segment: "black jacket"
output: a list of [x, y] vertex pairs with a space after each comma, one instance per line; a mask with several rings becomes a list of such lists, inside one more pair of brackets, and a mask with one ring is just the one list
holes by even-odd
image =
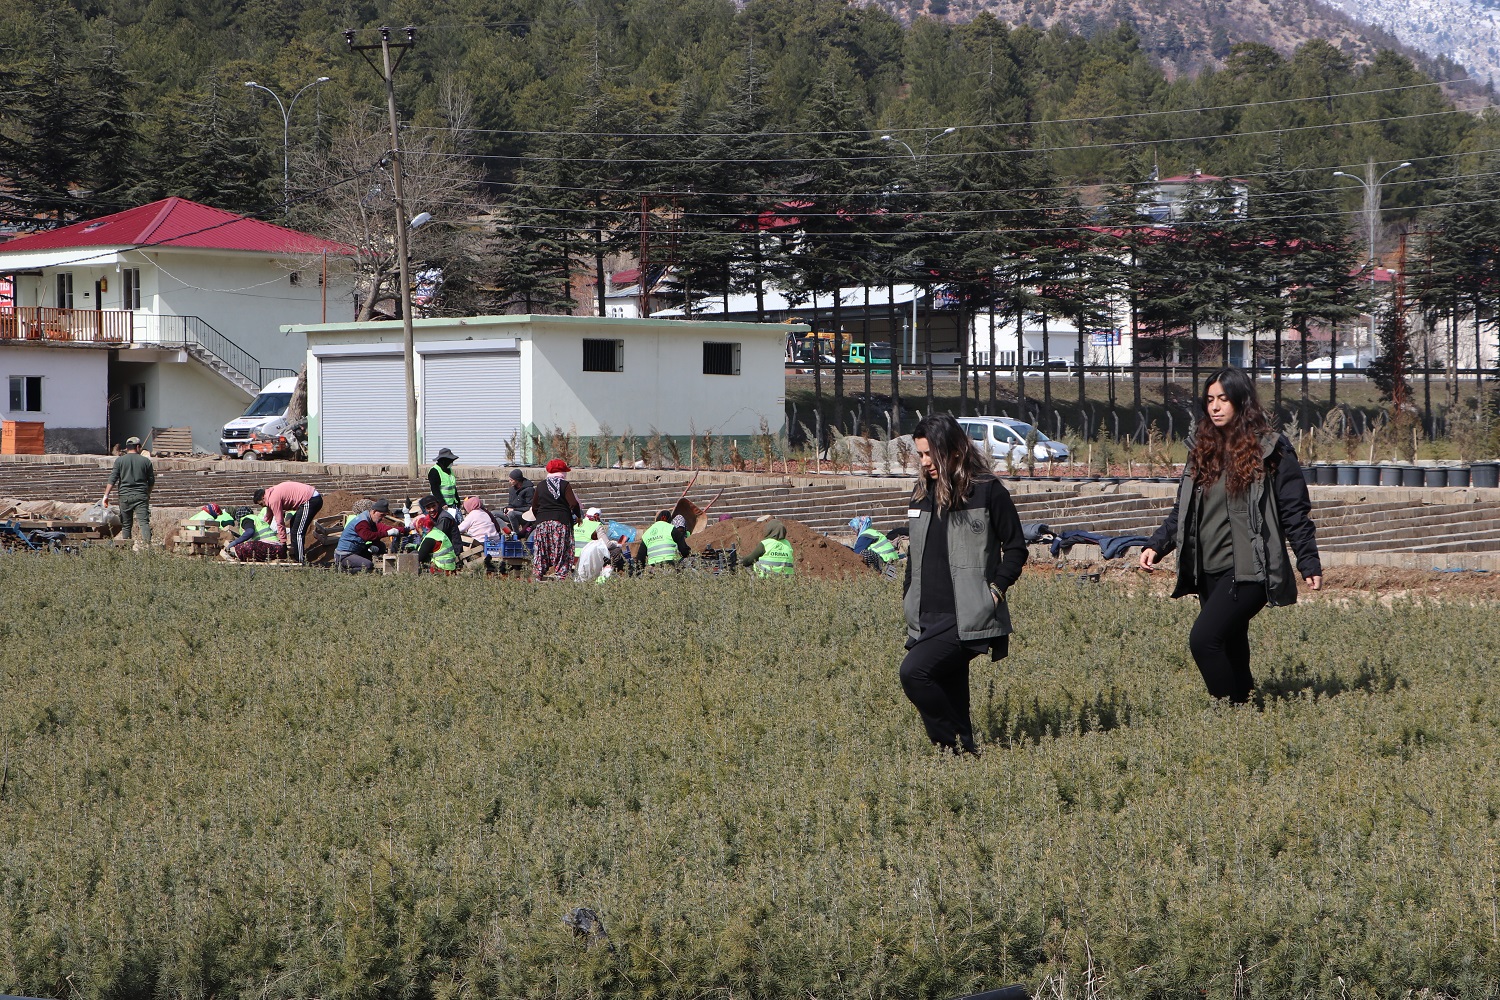
[[535, 494], [535, 484], [523, 478], [518, 485], [510, 485], [506, 506], [508, 510], [523, 511], [531, 509]]
[[[1265, 584], [1268, 602], [1274, 606], [1296, 603], [1296, 578], [1322, 575], [1307, 485], [1292, 446], [1284, 435], [1273, 433], [1262, 437], [1262, 458], [1267, 475], [1252, 483], [1243, 516], [1231, 505], [1231, 529], [1236, 541], [1236, 577]], [[1177, 582], [1172, 597], [1201, 593], [1196, 533], [1200, 490], [1190, 467], [1184, 471], [1173, 510], [1145, 546], [1161, 556], [1179, 548]], [[1296, 556], [1296, 573], [1292, 572], [1287, 556], [1288, 543]], [[1248, 539], [1247, 551], [1239, 539]]]

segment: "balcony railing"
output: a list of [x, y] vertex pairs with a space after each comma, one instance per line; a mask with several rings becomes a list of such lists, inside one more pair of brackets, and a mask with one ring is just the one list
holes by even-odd
[[17, 307], [0, 311], [0, 340], [12, 340], [114, 344], [129, 344], [133, 337], [133, 312], [118, 310], [84, 310], [48, 307]]
[[248, 383], [261, 387], [269, 379], [296, 372], [286, 369], [263, 367], [258, 359], [200, 317], [156, 314], [122, 310], [85, 310], [45, 307], [18, 307], [0, 310], [0, 341], [22, 341], [96, 344], [116, 346], [159, 345], [165, 347], [202, 350]]

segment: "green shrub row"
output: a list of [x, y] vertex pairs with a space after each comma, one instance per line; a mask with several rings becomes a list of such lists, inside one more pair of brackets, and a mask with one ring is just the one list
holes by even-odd
[[[1265, 708], [1210, 705], [1185, 647], [1192, 604], [1029, 576], [1011, 593], [1019, 631], [1009, 661], [974, 665], [974, 714], [987, 746], [981, 759], [952, 759], [930, 749], [896, 679], [902, 631], [893, 585], [685, 577], [583, 587], [251, 570], [102, 551], [79, 558], [0, 558], [0, 992], [59, 997], [594, 998], [940, 998], [1017, 981], [1056, 997], [1178, 997], [1493, 996], [1500, 987], [1496, 654], [1500, 633], [1493, 605], [1321, 601], [1262, 613], [1252, 633]], [[562, 919], [575, 906], [598, 912], [609, 939], [577, 938]]]

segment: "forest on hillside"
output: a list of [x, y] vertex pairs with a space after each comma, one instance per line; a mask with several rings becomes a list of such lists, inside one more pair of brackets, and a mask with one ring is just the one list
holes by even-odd
[[[1359, 64], [1318, 40], [1285, 55], [1258, 43], [1234, 44], [1220, 69], [1170, 80], [1125, 22], [1085, 35], [1010, 25], [984, 14], [962, 24], [919, 18], [906, 26], [878, 7], [822, 0], [405, 0], [382, 7], [345, 0], [120, 0], [110, 3], [16, 0], [0, 69], [0, 207], [12, 225], [61, 224], [172, 194], [275, 219], [366, 247], [367, 312], [391, 282], [390, 138], [384, 127], [382, 80], [345, 41], [375, 42], [377, 25], [413, 26], [415, 43], [396, 76], [410, 212], [429, 211], [437, 221], [413, 234], [413, 255], [444, 278], [433, 312], [589, 310], [571, 286], [581, 273], [602, 288], [606, 264], [645, 254], [683, 299], [775, 285], [802, 293], [907, 280], [945, 287], [959, 309], [1052, 309], [1084, 324], [1127, 284], [1160, 314], [1141, 320], [1172, 331], [1250, 322], [1275, 330], [1343, 319], [1367, 305], [1348, 274], [1365, 260], [1359, 186], [1333, 176], [1410, 162], [1383, 185], [1386, 226], [1419, 229], [1426, 286], [1413, 290], [1432, 324], [1494, 314], [1500, 116], [1461, 110], [1405, 57], [1386, 50]], [[1193, 172], [1244, 179], [1251, 193], [1244, 219], [1219, 210], [1232, 193], [1208, 188], [1172, 241], [1152, 240], [1139, 215], [1140, 185], [1154, 177]], [[1127, 276], [1105, 264], [1127, 252], [1162, 269]], [[282, 192], [283, 126], [291, 182]], [[1090, 255], [1105, 238], [1117, 253]]]

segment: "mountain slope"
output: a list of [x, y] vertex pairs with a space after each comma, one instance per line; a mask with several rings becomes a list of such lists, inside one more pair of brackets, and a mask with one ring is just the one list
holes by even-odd
[[[1379, 24], [1365, 23], [1377, 6], [1391, 11], [1390, 22], [1397, 23], [1396, 12], [1433, 7], [1475, 7], [1500, 0], [1341, 0], [1349, 10], [1341, 10], [1317, 0], [873, 0], [905, 21], [923, 15], [964, 21], [985, 10], [1012, 24], [1026, 24], [1043, 29], [1059, 24], [1085, 34], [1125, 21], [1135, 26], [1144, 48], [1164, 65], [1170, 74], [1189, 74], [1217, 64], [1236, 42], [1260, 42], [1287, 53], [1310, 39], [1323, 39], [1359, 61], [1386, 47], [1408, 54], [1421, 69], [1442, 80], [1467, 75], [1441, 51], [1405, 41]], [[1457, 28], [1457, 14], [1433, 15], [1429, 20]]]
[[1467, 68], [1480, 82], [1500, 83], [1500, 0], [1326, 0], [1356, 20], [1378, 26], [1408, 44], [1430, 54], [1445, 57]]

